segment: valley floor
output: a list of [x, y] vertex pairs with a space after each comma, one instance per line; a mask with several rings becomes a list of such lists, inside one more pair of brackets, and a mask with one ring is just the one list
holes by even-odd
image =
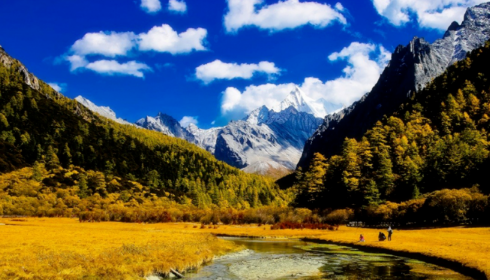
[[[476, 270], [490, 280], [490, 228], [466, 228], [462, 227], [414, 230], [394, 230], [392, 242], [377, 242], [378, 229], [340, 227], [338, 231], [312, 230], [270, 230], [270, 226], [240, 226], [224, 225], [202, 229], [200, 225], [181, 223], [153, 224], [133, 224], [108, 222], [100, 223], [79, 223], [78, 219], [56, 218], [34, 218], [20, 219], [0, 218], [0, 235], [0, 279], [79, 279], [86, 275], [88, 279], [139, 279], [157, 272], [168, 273], [171, 268], [182, 270], [197, 266], [217, 255], [228, 253], [237, 249], [232, 243], [218, 239], [213, 235], [220, 235], [279, 238], [307, 238], [319, 241], [326, 241], [411, 254], [412, 257], [428, 257], [432, 260], [451, 261], [455, 264]], [[358, 243], [360, 233], [365, 236], [366, 242]]]

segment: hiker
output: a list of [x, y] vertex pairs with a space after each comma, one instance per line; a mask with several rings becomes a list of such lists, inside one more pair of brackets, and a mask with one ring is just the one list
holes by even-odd
[[388, 231], [388, 241], [391, 241], [391, 238], [393, 231], [391, 228], [391, 226], [389, 226]]
[[361, 234], [360, 233], [360, 238], [359, 242], [365, 242], [364, 236]]
[[379, 233], [378, 237], [379, 241], [383, 241], [386, 240], [386, 235], [384, 233], [380, 232]]

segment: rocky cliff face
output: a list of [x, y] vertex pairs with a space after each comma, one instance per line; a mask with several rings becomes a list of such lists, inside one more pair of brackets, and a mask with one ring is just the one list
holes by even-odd
[[321, 124], [321, 119], [309, 113], [304, 112], [300, 112], [291, 106], [279, 112], [276, 112], [264, 106], [252, 112], [248, 117], [243, 120], [232, 122], [220, 130], [215, 147], [215, 157], [232, 165], [243, 169], [248, 172], [265, 174], [270, 170], [286, 171], [295, 169], [295, 161], [299, 160], [305, 142], [308, 137]]
[[215, 154], [215, 148], [218, 136], [222, 129], [221, 127], [217, 127], [208, 129], [201, 129], [196, 126], [197, 125], [191, 124], [185, 129], [190, 133], [190, 134], [194, 136], [195, 144], [205, 149], [213, 154]]
[[184, 139], [191, 143], [195, 143], [195, 137], [184, 128], [183, 128], [177, 120], [170, 116], [162, 113], [160, 113], [155, 117], [148, 116], [137, 121], [136, 120], [136, 125], [144, 128], [161, 132], [167, 135]]
[[38, 78], [28, 71], [26, 67], [22, 64], [8, 55], [2, 47], [0, 45], [0, 63], [2, 63], [5, 67], [10, 68], [16, 64], [15, 66], [17, 67], [16, 71], [20, 73], [24, 78], [24, 82], [32, 88], [36, 90], [40, 90], [40, 86]]
[[307, 141], [303, 153], [297, 167], [307, 168], [312, 158], [314, 153], [318, 152], [324, 155], [329, 156], [339, 153], [343, 142], [346, 137], [359, 139], [372, 126], [385, 115], [390, 115], [410, 96], [422, 88], [435, 77], [441, 74], [453, 63], [464, 58], [467, 52], [479, 47], [490, 38], [490, 3], [485, 3], [468, 9], [461, 24], [454, 22], [448, 29], [442, 38], [430, 44], [423, 39], [415, 37], [407, 46], [398, 46], [392, 55], [391, 61], [385, 69], [371, 92], [349, 107], [344, 109], [337, 113], [326, 116], [321, 125]]

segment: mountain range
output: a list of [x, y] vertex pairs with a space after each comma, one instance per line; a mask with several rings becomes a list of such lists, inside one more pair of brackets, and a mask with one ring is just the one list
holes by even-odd
[[[214, 154], [216, 158], [250, 173], [283, 175], [294, 170], [303, 150], [304, 144], [321, 123], [324, 112], [324, 108], [316, 108], [297, 86], [282, 102], [270, 109], [265, 106], [258, 108], [241, 120], [233, 121], [223, 127], [218, 127], [207, 129], [201, 129], [192, 124], [185, 128], [174, 118], [161, 112], [155, 117], [147, 116], [139, 120], [135, 124], [140, 127], [160, 132], [167, 135], [184, 139]], [[115, 113], [107, 107], [98, 107], [87, 99], [80, 96], [75, 99], [91, 110], [103, 116], [123, 123], [124, 121], [116, 117]]]

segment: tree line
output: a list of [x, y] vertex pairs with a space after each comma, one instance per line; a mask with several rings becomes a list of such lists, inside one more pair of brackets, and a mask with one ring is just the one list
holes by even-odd
[[[272, 179], [258, 175], [248, 174], [217, 160], [208, 152], [186, 141], [130, 125], [123, 125], [95, 114], [74, 100], [65, 97], [55, 91], [45, 83], [39, 80], [40, 90], [35, 90], [25, 83], [20, 63], [16, 60], [8, 67], [0, 62], [0, 173], [7, 173], [25, 167], [36, 167], [43, 166], [51, 175], [40, 183], [47, 187], [62, 188], [66, 185], [79, 185], [80, 190], [78, 194], [81, 198], [98, 194], [103, 199], [113, 194], [117, 195], [130, 193], [135, 188], [145, 188], [145, 196], [167, 197], [176, 202], [185, 203], [189, 201], [196, 206], [204, 208], [214, 205], [242, 208], [284, 203], [291, 200], [290, 195], [280, 190]], [[77, 171], [78, 175], [62, 177], [59, 170]]]

